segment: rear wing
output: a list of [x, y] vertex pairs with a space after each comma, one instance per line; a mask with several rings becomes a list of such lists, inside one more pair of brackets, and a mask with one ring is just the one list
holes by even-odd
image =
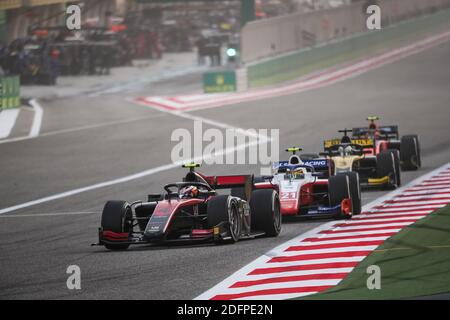
[[334, 146], [341, 144], [341, 139], [333, 139], [329, 140], [325, 140], [323, 144], [324, 144], [324, 150], [328, 151], [330, 149]]
[[290, 169], [293, 167], [300, 167], [304, 166], [309, 167], [314, 171], [312, 172], [327, 172], [329, 167], [329, 160], [325, 158], [316, 158], [318, 159], [303, 161], [303, 163], [298, 165], [290, 165], [288, 161], [284, 161], [274, 162], [272, 165], [272, 170], [274, 173], [279, 172], [284, 169]]
[[368, 135], [369, 129], [366, 127], [362, 127], [364, 128], [353, 128], [352, 131], [352, 136], [358, 138], [360, 138]]
[[229, 175], [225, 176], [208, 176], [204, 177], [204, 178], [212, 188], [217, 189], [226, 189], [238, 187], [245, 187], [248, 185], [253, 186], [253, 175]]
[[[378, 127], [379, 136], [384, 137], [390, 139], [399, 139], [399, 135], [398, 126], [382, 126]], [[369, 131], [370, 130], [366, 127], [362, 127], [364, 128], [353, 128], [352, 130], [352, 134], [353, 138], [363, 138], [368, 135]]]
[[[358, 145], [364, 148], [369, 148], [374, 146], [374, 143], [372, 139], [353, 138], [355, 139], [351, 139], [351, 144]], [[333, 139], [329, 140], [325, 140], [324, 143], [324, 151], [328, 151], [334, 147], [341, 144], [341, 139]]]
[[[243, 193], [242, 196], [240, 191], [238, 197], [242, 198], [243, 200], [250, 201], [251, 194], [254, 188], [254, 175], [230, 175], [228, 176], [210, 176], [204, 177], [205, 179], [210, 185], [214, 190], [220, 189], [243, 188]], [[231, 194], [233, 195], [233, 189]]]
[[237, 175], [215, 176], [207, 176], [194, 170], [194, 169], [200, 165], [193, 163], [185, 165], [183, 167], [191, 169], [183, 180], [183, 182], [191, 181], [200, 182], [207, 184], [214, 190], [223, 189], [243, 188], [245, 197], [244, 199], [241, 195], [240, 197], [245, 200], [249, 200], [251, 193], [254, 188], [254, 175]]
[[389, 139], [399, 139], [399, 133], [398, 126], [382, 126], [380, 127], [379, 128], [379, 132], [380, 136], [383, 136]]
[[327, 171], [329, 167], [329, 160], [324, 158], [321, 158], [319, 159], [304, 161], [304, 165], [308, 165], [314, 168], [315, 171]]

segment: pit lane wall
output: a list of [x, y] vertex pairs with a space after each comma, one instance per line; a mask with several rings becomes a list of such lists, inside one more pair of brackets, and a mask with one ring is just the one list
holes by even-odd
[[242, 32], [242, 61], [247, 73], [248, 87], [258, 87], [290, 80], [312, 72], [330, 67], [370, 55], [374, 55], [419, 39], [426, 35], [431, 34], [450, 28], [450, 0], [430, 0], [426, 1], [406, 0], [377, 1], [381, 8], [382, 20], [382, 30], [367, 31], [366, 24], [367, 15], [363, 14], [363, 6], [359, 3], [344, 7], [305, 14], [297, 14], [254, 22], [245, 26]]
[[21, 102], [20, 93], [20, 80], [19, 76], [0, 76], [0, 112], [3, 110], [20, 107]]

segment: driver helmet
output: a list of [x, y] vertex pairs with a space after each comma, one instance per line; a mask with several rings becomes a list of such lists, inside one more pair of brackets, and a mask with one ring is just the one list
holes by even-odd
[[354, 150], [352, 146], [348, 146], [344, 148], [344, 154], [347, 156], [353, 155], [352, 154]]
[[338, 151], [341, 157], [348, 156], [352, 155], [352, 154], [354, 150], [352, 146], [350, 145], [346, 145], [348, 146], [343, 145], [338, 148]]
[[194, 198], [198, 197], [199, 191], [197, 187], [195, 186], [187, 186], [180, 189], [179, 195], [182, 199], [186, 198]]

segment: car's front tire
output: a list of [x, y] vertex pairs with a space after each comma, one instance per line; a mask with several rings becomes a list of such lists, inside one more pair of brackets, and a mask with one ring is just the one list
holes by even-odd
[[358, 215], [361, 213], [362, 209], [361, 190], [359, 178], [359, 174], [356, 172], [348, 172], [346, 173], [342, 173], [348, 176], [349, 180], [349, 184], [350, 194], [352, 202], [352, 214], [354, 215]]
[[[331, 207], [336, 207], [337, 205], [341, 205], [344, 199], [351, 199], [350, 186], [349, 179], [348, 175], [344, 174], [340, 174], [335, 176], [331, 176], [329, 179], [328, 191], [329, 201]], [[351, 218], [351, 216], [344, 216], [341, 214], [335, 218]]]
[[278, 193], [272, 189], [261, 189], [259, 190], [253, 190], [250, 203], [251, 217], [251, 229], [255, 231], [262, 231], [269, 237], [277, 237], [281, 231], [281, 213]]
[[396, 171], [395, 157], [393, 153], [390, 151], [383, 151], [377, 155], [377, 159], [376, 170], [378, 178], [380, 178], [388, 176], [389, 178], [392, 182], [394, 188], [398, 186], [398, 183]]
[[[103, 231], [111, 231], [117, 233], [126, 233], [130, 234], [132, 231], [132, 213], [130, 205], [125, 201], [108, 201], [105, 205], [102, 213], [101, 226]], [[129, 244], [120, 243], [120, 240], [116, 243], [111, 243], [105, 244], [105, 248], [112, 250], [124, 250], [128, 248]]]
[[[208, 201], [207, 206], [207, 222], [209, 228], [213, 228], [221, 223], [226, 222], [228, 223], [228, 231], [230, 239], [226, 242], [233, 243], [238, 241], [240, 237], [241, 231], [242, 223], [238, 209], [238, 205], [237, 201], [228, 195], [220, 195], [214, 197]], [[217, 242], [223, 242], [222, 240]]]

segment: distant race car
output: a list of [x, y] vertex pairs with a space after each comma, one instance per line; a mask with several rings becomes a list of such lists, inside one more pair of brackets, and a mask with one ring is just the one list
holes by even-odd
[[[252, 175], [218, 176], [205, 176], [195, 171], [199, 164], [189, 164], [182, 167], [190, 169], [182, 182], [168, 184], [164, 186], [165, 194], [152, 194], [148, 196], [148, 201], [139, 201], [131, 203], [124, 201], [109, 201], [104, 205], [99, 232], [99, 241], [96, 245], [103, 245], [110, 250], [123, 250], [134, 244], [141, 244], [192, 241], [196, 242], [209, 241], [220, 243], [233, 243], [241, 239], [247, 239], [265, 235], [271, 237], [279, 236], [281, 228], [281, 218], [279, 197], [276, 189], [273, 185], [261, 186], [254, 186]], [[242, 198], [230, 195], [219, 195], [216, 190], [231, 188], [241, 189], [245, 191]]]
[[301, 148], [295, 147], [285, 150], [292, 153], [288, 161], [277, 162], [273, 164], [273, 175], [255, 179], [257, 186], [267, 188], [271, 185], [276, 185], [279, 191], [280, 197], [281, 212], [283, 216], [323, 217], [342, 218], [351, 218], [353, 214], [359, 214], [361, 211], [361, 194], [353, 173], [336, 176], [328, 177], [321, 172], [328, 169], [328, 160], [324, 159], [314, 160], [310, 159], [316, 156], [310, 154], [304, 157], [297, 155]]
[[352, 172], [357, 173], [357, 177], [362, 188], [395, 189], [401, 185], [400, 159], [398, 150], [387, 149], [375, 154], [367, 151], [368, 149], [372, 150], [375, 142], [371, 138], [359, 139], [351, 139], [348, 135], [350, 129], [338, 130], [345, 135], [341, 139], [324, 140], [324, 148], [325, 152], [321, 154], [325, 159], [329, 160], [329, 165], [328, 172], [330, 176], [335, 176], [340, 174]]
[[377, 122], [380, 118], [377, 116], [370, 116], [366, 119], [370, 122], [368, 127], [356, 128], [352, 128], [352, 139], [370, 139], [374, 141], [373, 146], [364, 148], [364, 152], [367, 154], [372, 154], [376, 155], [386, 150], [399, 150], [400, 154], [401, 170], [418, 170], [421, 166], [421, 159], [419, 138], [418, 135], [405, 135], [400, 138], [399, 133], [398, 126], [378, 126]]

